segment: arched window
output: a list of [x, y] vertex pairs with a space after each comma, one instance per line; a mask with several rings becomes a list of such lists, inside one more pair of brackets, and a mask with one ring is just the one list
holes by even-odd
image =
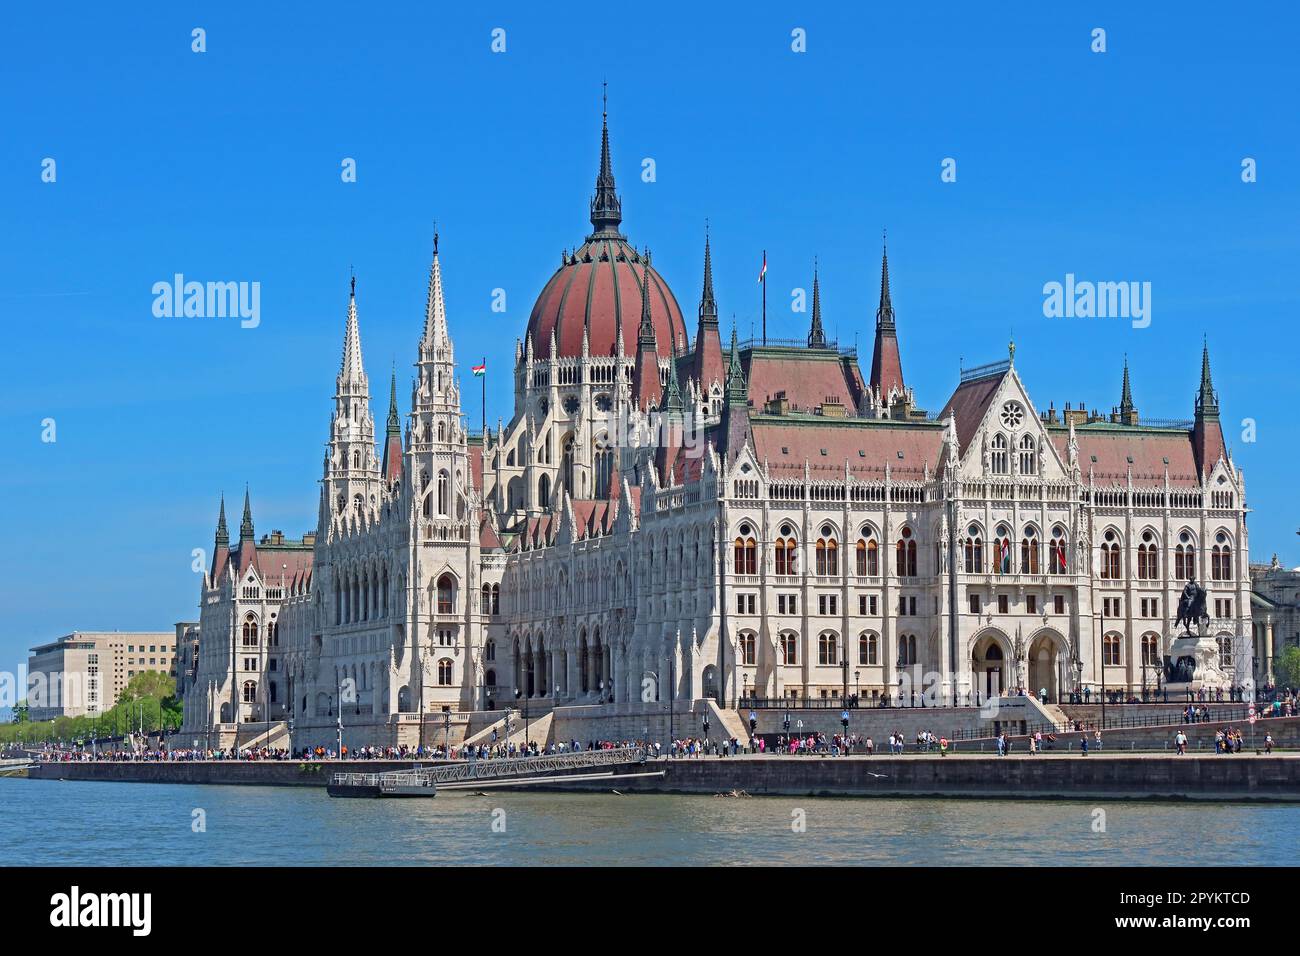
[[574, 440], [572, 435], [565, 437], [562, 445], [561, 468], [560, 480], [570, 496], [575, 498], [580, 497], [574, 484]]
[[874, 530], [870, 528], [864, 528], [856, 547], [856, 573], [860, 576], [868, 576], [873, 577], [879, 575], [879, 549]]
[[1174, 549], [1175, 571], [1175, 578], [1179, 580], [1189, 580], [1196, 577], [1196, 550], [1194, 538], [1188, 531], [1182, 531], [1179, 536], [1179, 542]]
[[786, 665], [798, 665], [798, 634], [791, 632], [785, 632], [780, 635], [781, 664]]
[[1025, 434], [1019, 442], [1019, 470], [1022, 475], [1033, 475], [1037, 473], [1037, 443], [1033, 435]]
[[1012, 573], [1014, 569], [1012, 553], [1012, 547], [1009, 535], [1009, 529], [1001, 524], [996, 530], [996, 536], [994, 540], [993, 572], [1000, 575]]
[[740, 636], [740, 643], [741, 661], [743, 665], [752, 666], [756, 665], [756, 635], [751, 632], [743, 632]]
[[437, 668], [437, 682], [438, 686], [451, 686], [452, 682], [453, 668], [453, 664], [450, 659], [444, 658], [438, 661]]
[[964, 567], [965, 573], [981, 573], [983, 569], [983, 542], [979, 527], [973, 524], [967, 528], [967, 535], [962, 544]]
[[819, 635], [818, 646], [818, 663], [822, 665], [834, 665], [838, 663], [838, 638], [834, 632], [824, 632]]
[[437, 442], [445, 442], [446, 436], [446, 427], [445, 422], [439, 421], [437, 424]]
[[910, 527], [904, 526], [896, 546], [896, 563], [898, 577], [912, 577], [917, 575], [917, 544]]
[[249, 680], [244, 682], [242, 689], [242, 702], [251, 704], [256, 702], [256, 681]]
[[548, 475], [543, 475], [539, 478], [538, 485], [538, 508], [548, 509], [550, 504], [550, 480]]
[[1150, 530], [1143, 532], [1137, 551], [1137, 577], [1146, 580], [1156, 580], [1159, 576], [1159, 549], [1158, 542], [1154, 533]]
[[484, 657], [486, 661], [496, 661], [496, 645], [495, 640], [490, 639], [485, 642], [484, 649]]
[[1161, 662], [1161, 658], [1159, 644], [1159, 636], [1154, 633], [1147, 633], [1141, 638], [1142, 652], [1142, 661], [1145, 666], [1158, 666]]
[[776, 575], [796, 575], [797, 555], [797, 545], [794, 537], [778, 537], [774, 547], [775, 571]]
[[481, 602], [480, 613], [483, 615], [491, 615], [491, 586], [485, 583], [481, 589]]
[[491, 607], [490, 614], [496, 615], [500, 613], [500, 585], [495, 583], [491, 587]]
[[1009, 470], [1008, 442], [1004, 434], [998, 433], [991, 442], [990, 471], [995, 474], [1007, 474]]
[[1233, 580], [1231, 542], [1225, 532], [1219, 531], [1216, 536], [1211, 552], [1211, 579], [1218, 581], [1229, 581]]
[[358, 470], [361, 468], [361, 454], [359, 450], [354, 450], [352, 457], [352, 468]]
[[243, 623], [242, 630], [242, 645], [245, 647], [257, 647], [259, 644], [259, 627], [256, 619], [254, 615], [250, 613], [246, 617]]
[[1036, 529], [1028, 525], [1024, 530], [1021, 545], [1021, 573], [1030, 574], [1039, 574], [1039, 567], [1040, 547]]
[[1233, 668], [1232, 637], [1228, 635], [1221, 635], [1216, 638], [1218, 645], [1218, 650], [1219, 666], [1224, 669]]
[[437, 483], [437, 512], [439, 516], [447, 516], [449, 513], [449, 477], [447, 471], [441, 471], [438, 476]]
[[917, 656], [917, 640], [915, 635], [899, 635], [899, 657], [898, 662], [899, 666], [910, 666], [918, 663]]
[[757, 574], [757, 546], [751, 526], [747, 524], [742, 524], [739, 530], [739, 535], [734, 542], [735, 574], [741, 574], [752, 575]]
[[1107, 665], [1117, 665], [1121, 664], [1121, 651], [1122, 643], [1120, 635], [1112, 633], [1105, 635], [1103, 639], [1103, 662]]
[[878, 664], [879, 652], [878, 636], [872, 633], [862, 633], [859, 638], [858, 661], [860, 665], [872, 666]]
[[1121, 550], [1118, 536], [1114, 530], [1106, 530], [1101, 547], [1101, 562], [1100, 577], [1104, 579], [1117, 580], [1121, 577], [1122, 567]]
[[1048, 571], [1052, 574], [1064, 574], [1067, 570], [1067, 562], [1065, 532], [1063, 528], [1059, 525], [1053, 528], [1051, 541], [1049, 547], [1049, 564]]
[[606, 447], [599, 447], [595, 456], [595, 497], [599, 499], [609, 498], [610, 490], [613, 473], [613, 450]]
[[834, 529], [829, 525], [824, 525], [821, 530], [822, 537], [816, 542], [816, 573], [820, 576], [833, 576], [838, 575], [838, 547], [837, 540], [834, 535]]
[[456, 581], [450, 574], [444, 574], [437, 580], [437, 614], [452, 614], [456, 612], [455, 603]]

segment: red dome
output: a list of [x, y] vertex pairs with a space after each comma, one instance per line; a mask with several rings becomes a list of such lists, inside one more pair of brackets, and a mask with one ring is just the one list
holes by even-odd
[[[558, 354], [562, 357], [579, 357], [582, 353], [584, 328], [588, 332], [590, 352], [596, 356], [616, 355], [618, 328], [622, 329], [625, 355], [635, 356], [641, 319], [643, 270], [646, 258], [630, 246], [621, 235], [596, 235], [570, 256], [546, 284], [532, 310], [527, 329], [537, 358], [549, 357], [551, 335], [554, 330]], [[681, 310], [667, 283], [651, 265], [648, 271], [650, 284], [650, 308], [659, 356], [670, 357], [674, 342], [682, 352], [689, 342]]]

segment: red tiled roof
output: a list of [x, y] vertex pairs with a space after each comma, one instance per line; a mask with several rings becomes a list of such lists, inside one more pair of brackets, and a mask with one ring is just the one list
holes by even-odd
[[[1101, 424], [1075, 426], [1079, 452], [1079, 465], [1083, 478], [1087, 479], [1090, 469], [1097, 483], [1125, 482], [1131, 468], [1135, 484], [1150, 485], [1163, 484], [1167, 458], [1170, 483], [1185, 486], [1199, 485], [1194, 449], [1190, 432], [1175, 432]], [[1066, 461], [1068, 454], [1068, 428], [1052, 427], [1049, 434], [1062, 459]]]
[[887, 463], [893, 478], [900, 480], [921, 480], [927, 463], [931, 475], [938, 473], [942, 464], [943, 427], [936, 423], [900, 423], [869, 419], [850, 419], [821, 422], [784, 422], [775, 418], [756, 416], [751, 423], [756, 455], [760, 462], [766, 461], [773, 474], [781, 476], [802, 475], [806, 459], [813, 479], [829, 479], [842, 476], [846, 460], [851, 472], [860, 477], [882, 478]]
[[961, 383], [949, 399], [938, 417], [940, 421], [946, 420], [950, 413], [955, 413], [959, 446], [959, 452], [964, 454], [1000, 385], [1008, 372], [1004, 372]]
[[855, 415], [860, 391], [861, 374], [848, 372], [848, 367], [854, 363], [829, 350], [757, 349], [741, 354], [748, 387], [748, 396], [754, 408], [759, 411], [767, 401], [783, 391], [792, 411], [812, 412], [828, 401], [837, 402], [845, 407], [848, 415]]

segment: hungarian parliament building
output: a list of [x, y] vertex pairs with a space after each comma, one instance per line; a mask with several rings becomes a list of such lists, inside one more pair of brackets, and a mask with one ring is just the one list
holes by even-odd
[[1016, 369], [1014, 343], [1003, 361], [964, 370], [940, 412], [922, 411], [906, 380], [886, 253], [883, 257], [870, 368], [825, 335], [816, 273], [807, 339], [738, 341], [721, 333], [706, 234], [693, 335], [669, 283], [624, 234], [605, 123], [587, 238], [562, 254], [515, 347], [513, 417], [481, 435], [467, 429], [455, 351], [456, 309], [446, 305], [436, 236], [409, 406], [399, 405], [395, 375], [381, 432], [372, 413], [355, 282], [347, 310], [314, 533], [294, 541], [277, 532], [256, 537], [249, 495], [233, 542], [222, 500], [210, 570], [204, 574], [195, 664], [183, 682], [185, 731], [276, 720], [327, 743], [341, 715], [357, 744], [413, 743], [411, 728], [531, 704], [533, 712], [589, 704], [596, 714], [647, 701], [713, 701], [721, 708], [856, 696], [863, 707], [924, 687], [939, 704], [968, 704], [1023, 687], [1054, 702], [1073, 692], [1154, 688], [1173, 637], [1178, 598], [1190, 577], [1202, 584], [1224, 668], [1250, 669], [1250, 598], [1244, 478], [1226, 449], [1207, 347], [1186, 357], [1191, 420], [1141, 419], [1124, 362], [1114, 409], [1035, 407]]

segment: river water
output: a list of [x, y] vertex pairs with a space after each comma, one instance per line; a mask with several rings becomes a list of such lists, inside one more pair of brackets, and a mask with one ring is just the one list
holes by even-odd
[[813, 798], [531, 793], [446, 794], [435, 799], [381, 800], [330, 799], [323, 789], [111, 783], [0, 778], [0, 862], [9, 865], [389, 865], [400, 864], [611, 865], [879, 864], [896, 865], [1292, 865], [1300, 831], [1300, 804], [1269, 805], [1138, 802]]

